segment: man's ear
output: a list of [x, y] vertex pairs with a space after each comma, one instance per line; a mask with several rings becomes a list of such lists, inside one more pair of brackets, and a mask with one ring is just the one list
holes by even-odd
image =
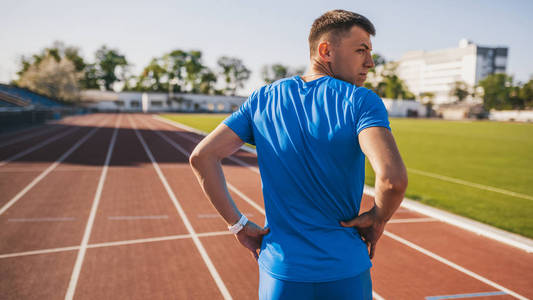
[[331, 45], [328, 41], [322, 40], [318, 45], [318, 56], [320, 59], [321, 60], [325, 62], [330, 62], [332, 59], [332, 54], [331, 49], [332, 51]]

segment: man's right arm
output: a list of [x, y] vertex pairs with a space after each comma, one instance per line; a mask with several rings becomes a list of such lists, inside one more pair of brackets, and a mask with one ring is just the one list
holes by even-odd
[[375, 126], [366, 128], [360, 131], [358, 137], [360, 146], [363, 152], [368, 158], [375, 172], [375, 188], [374, 207], [369, 211], [364, 213], [349, 221], [341, 222], [341, 225], [347, 227], [356, 227], [369, 248], [369, 255], [372, 260], [374, 255], [376, 245], [384, 230], [386, 222], [390, 219], [400, 205], [407, 187], [408, 182], [406, 169], [390, 130], [384, 127]]
[[385, 222], [390, 219], [403, 200], [404, 194], [408, 184], [407, 172], [391, 131], [383, 127], [370, 127], [361, 131], [358, 136], [360, 146], [363, 152], [368, 158], [371, 165], [375, 173], [375, 204], [378, 217]]

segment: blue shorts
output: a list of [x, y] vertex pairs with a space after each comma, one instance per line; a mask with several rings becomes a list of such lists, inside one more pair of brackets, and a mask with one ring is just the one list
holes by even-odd
[[259, 267], [259, 300], [306, 299], [345, 299], [368, 300], [372, 300], [372, 284], [369, 269], [356, 276], [339, 280], [327, 282], [299, 282], [287, 281], [274, 278], [270, 274]]

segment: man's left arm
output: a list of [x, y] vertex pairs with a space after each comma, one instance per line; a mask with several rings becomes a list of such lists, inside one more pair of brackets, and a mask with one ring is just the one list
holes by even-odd
[[[222, 123], [212, 132], [197, 145], [190, 157], [190, 164], [206, 196], [224, 219], [228, 225], [232, 225], [238, 222], [242, 215], [236, 206], [228, 191], [221, 163], [222, 159], [236, 152], [244, 143], [236, 133], [226, 125]], [[258, 256], [257, 250], [261, 247], [262, 236], [268, 233], [268, 228], [263, 229], [250, 220], [236, 236], [240, 243], [251, 251], [256, 260]]]

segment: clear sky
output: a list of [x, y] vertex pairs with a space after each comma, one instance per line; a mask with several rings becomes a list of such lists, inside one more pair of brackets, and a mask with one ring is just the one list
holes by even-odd
[[308, 65], [307, 36], [313, 20], [328, 10], [339, 8], [354, 11], [364, 15], [376, 25], [377, 34], [373, 41], [374, 52], [380, 53], [388, 60], [399, 59], [407, 50], [430, 50], [457, 47], [459, 40], [464, 37], [480, 45], [509, 47], [507, 73], [513, 75], [515, 80], [526, 82], [533, 73], [533, 33], [533, 1], [490, 1], [486, 0], [464, 1], [376, 1], [336, 0], [322, 1], [312, 0], [298, 1], [282, 0], [258, 1], [232, 0], [205, 1], [153, 0], [149, 1], [91, 0], [1, 0], [0, 25], [0, 81], [5, 83], [14, 78], [20, 56], [33, 54], [59, 40], [80, 48], [84, 57], [90, 61], [94, 61], [94, 52], [103, 44], [121, 51], [132, 65], [134, 73], [138, 74], [150, 60], [174, 49], [198, 49], [203, 52], [205, 64], [214, 68], [218, 57], [225, 55], [239, 57], [253, 73], [245, 89], [240, 92], [243, 96], [263, 84], [260, 78], [260, 69], [264, 64], [281, 63], [295, 67]]

